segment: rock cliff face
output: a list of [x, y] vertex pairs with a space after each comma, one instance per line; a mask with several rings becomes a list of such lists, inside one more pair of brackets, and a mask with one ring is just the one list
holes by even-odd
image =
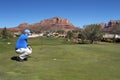
[[43, 20], [37, 23], [32, 24], [24, 23], [21, 24], [16, 27], [12, 28], [9, 28], [9, 30], [13, 31], [17, 31], [27, 29], [25, 28], [30, 29], [34, 31], [51, 31], [64, 30], [65, 31], [78, 29], [71, 23], [70, 22], [70, 21], [66, 19], [58, 17], [54, 17], [52, 18]]
[[120, 20], [110, 20], [107, 24], [103, 23], [105, 24], [101, 24], [101, 26], [105, 31], [109, 31], [113, 30], [114, 26], [117, 26], [115, 25], [120, 24]]

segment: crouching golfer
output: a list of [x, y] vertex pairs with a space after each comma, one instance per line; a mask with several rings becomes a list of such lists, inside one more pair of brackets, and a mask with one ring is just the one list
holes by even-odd
[[18, 39], [16, 43], [16, 45], [15, 49], [16, 53], [20, 54], [18, 58], [18, 61], [23, 62], [21, 61], [26, 61], [29, 54], [30, 55], [32, 53], [32, 49], [30, 45], [29, 47], [27, 40], [28, 42], [28, 40], [30, 33], [31, 35], [30, 30], [27, 29], [23, 31], [25, 32], [22, 34], [21, 35]]

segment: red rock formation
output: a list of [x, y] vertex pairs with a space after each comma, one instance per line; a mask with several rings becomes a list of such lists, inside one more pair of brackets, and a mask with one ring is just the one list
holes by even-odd
[[119, 22], [120, 24], [120, 20], [111, 20], [107, 23], [109, 24], [104, 24], [102, 23], [100, 24], [101, 26], [104, 30], [105, 31], [109, 31], [113, 30], [114, 26], [116, 26]]
[[25, 28], [38, 31], [52, 31], [63, 30], [68, 31], [69, 30], [73, 30], [78, 29], [71, 23], [69, 23], [71, 22], [66, 19], [58, 17], [54, 17], [52, 18], [43, 20], [38, 23], [31, 24], [25, 23], [23, 23], [18, 26], [14, 28], [9, 28], [9, 30], [13, 31], [17, 31], [27, 29]]

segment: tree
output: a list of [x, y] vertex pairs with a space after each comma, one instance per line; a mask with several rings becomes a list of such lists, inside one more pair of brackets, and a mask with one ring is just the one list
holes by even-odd
[[65, 32], [64, 30], [58, 30], [57, 33], [62, 34], [66, 33]]
[[13, 37], [12, 33], [8, 31], [6, 27], [1, 31], [1, 37], [6, 39], [9, 38]]
[[95, 41], [93, 40], [98, 40], [102, 38], [102, 29], [100, 25], [96, 24], [90, 24], [92, 25], [88, 25], [84, 27], [84, 31], [83, 34], [84, 32], [84, 36], [88, 41], [89, 39], [91, 44]]
[[73, 37], [73, 32], [72, 31], [68, 31], [67, 33], [67, 37], [68, 39], [72, 39]]
[[84, 29], [80, 29], [78, 35], [79, 43], [84, 43], [84, 41], [86, 37], [85, 36]]

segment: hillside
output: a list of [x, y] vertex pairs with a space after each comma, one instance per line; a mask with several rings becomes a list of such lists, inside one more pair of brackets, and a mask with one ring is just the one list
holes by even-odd
[[37, 23], [32, 24], [24, 23], [21, 24], [16, 27], [12, 28], [9, 28], [10, 31], [18, 31], [23, 30], [27, 28], [32, 30], [35, 31], [51, 31], [64, 30], [65, 31], [78, 29], [67, 19], [66, 19], [58, 17], [54, 17], [52, 18], [46, 19], [41, 21]]
[[[21, 24], [15, 27], [9, 28], [7, 28], [11, 31], [21, 31], [27, 28], [27, 29], [31, 29], [33, 31], [38, 31], [42, 32], [47, 31], [55, 31], [62, 30], [66, 31], [79, 29], [80, 28], [76, 27], [67, 19], [59, 17], [55, 17], [51, 18], [42, 20], [39, 22], [32, 24], [27, 23], [25, 22], [26, 23], [21, 23]], [[100, 23], [101, 26], [104, 31], [109, 31], [113, 30], [114, 26], [120, 23], [120, 20], [111, 20], [107, 23]], [[0, 32], [1, 30], [3, 28], [0, 28]]]

